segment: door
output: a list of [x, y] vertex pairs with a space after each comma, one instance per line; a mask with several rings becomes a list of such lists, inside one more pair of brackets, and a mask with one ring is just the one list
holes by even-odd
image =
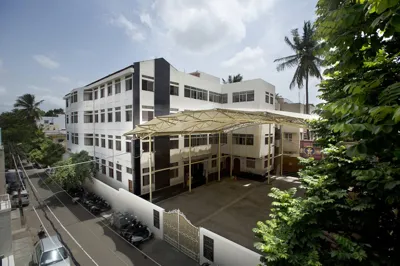
[[239, 158], [235, 158], [234, 161], [233, 173], [234, 172], [236, 174], [240, 173], [241, 169], [240, 168], [240, 160]]
[[133, 184], [132, 180], [128, 180], [129, 193], [130, 192], [134, 193], [133, 192]]
[[230, 172], [231, 162], [230, 157], [227, 157], [225, 163], [225, 169], [229, 174]]

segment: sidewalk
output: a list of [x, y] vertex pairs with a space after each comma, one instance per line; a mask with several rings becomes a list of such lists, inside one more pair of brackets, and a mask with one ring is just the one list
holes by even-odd
[[21, 227], [21, 223], [20, 214], [18, 209], [11, 211], [11, 219], [13, 243], [13, 252], [14, 256], [15, 266], [26, 266], [30, 264], [32, 255], [33, 247], [33, 243], [31, 234], [29, 230], [25, 227]]

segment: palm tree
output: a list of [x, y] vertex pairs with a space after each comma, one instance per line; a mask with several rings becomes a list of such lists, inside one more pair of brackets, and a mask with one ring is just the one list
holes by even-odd
[[224, 84], [231, 83], [241, 82], [243, 80], [243, 76], [240, 74], [236, 74], [238, 75], [229, 75], [228, 77], [228, 81], [227, 81], [224, 79], [222, 79]]
[[25, 94], [17, 98], [16, 102], [14, 105], [14, 107], [19, 109], [24, 112], [28, 119], [32, 121], [33, 122], [41, 117], [41, 110], [38, 106], [44, 101], [42, 100], [36, 102], [35, 97], [35, 95], [31, 94]]
[[322, 59], [318, 57], [317, 51], [322, 47], [319, 42], [315, 39], [315, 26], [309, 21], [305, 21], [303, 28], [303, 36], [299, 36], [298, 29], [294, 29], [291, 31], [292, 37], [292, 41], [287, 37], [285, 37], [284, 41], [296, 54], [274, 60], [274, 62], [282, 62], [277, 67], [277, 71], [282, 71], [289, 67], [297, 66], [297, 67], [290, 85], [291, 90], [296, 84], [299, 89], [301, 89], [305, 81], [306, 93], [306, 113], [309, 114], [309, 94], [308, 89], [309, 77], [314, 77], [322, 79], [322, 77], [319, 69], [322, 63]]

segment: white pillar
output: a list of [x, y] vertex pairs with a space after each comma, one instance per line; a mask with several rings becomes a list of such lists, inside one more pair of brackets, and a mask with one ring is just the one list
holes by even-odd
[[153, 137], [149, 136], [149, 199], [151, 203], [152, 201], [152, 140], [151, 142], [152, 138]]
[[281, 158], [280, 169], [281, 167], [280, 171], [281, 177], [283, 174], [283, 139], [284, 135], [283, 131], [283, 127], [281, 124]]
[[231, 131], [231, 137], [230, 152], [230, 176], [232, 179], [233, 175], [233, 134]]
[[268, 162], [267, 166], [268, 172], [268, 184], [270, 184], [270, 161], [271, 145], [270, 141], [271, 137], [270, 139], [271, 133], [271, 124], [269, 124], [269, 128], [268, 141]]
[[191, 165], [191, 134], [189, 134], [189, 175], [188, 179], [189, 185], [189, 192], [191, 192], [192, 180]]
[[220, 162], [221, 156], [221, 132], [219, 132], [219, 136], [218, 141], [219, 139], [218, 148], [218, 181], [222, 180], [221, 179], [221, 166]]

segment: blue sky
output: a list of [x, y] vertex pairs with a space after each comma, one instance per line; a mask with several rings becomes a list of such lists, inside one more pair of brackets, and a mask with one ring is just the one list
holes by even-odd
[[[303, 21], [315, 19], [314, 11], [317, 0], [135, 0], [125, 1], [87, 0], [83, 1], [73, 0], [65, 1], [57, 0], [23, 1], [2, 0], [0, 4], [0, 98], [0, 111], [9, 110], [17, 97], [25, 93], [35, 94], [38, 99], [44, 99], [43, 110], [65, 106], [61, 97], [73, 88], [81, 86], [126, 66], [136, 61], [159, 57], [163, 57], [181, 71], [190, 71], [199, 70], [221, 77], [225, 77], [230, 74], [242, 73], [245, 79], [262, 78], [276, 86], [276, 92], [293, 101], [304, 101], [304, 91], [288, 90], [294, 69], [278, 73], [273, 59], [292, 54], [283, 41], [284, 36], [290, 34], [290, 30], [297, 27], [302, 28]], [[317, 80], [312, 80], [310, 88], [310, 103], [317, 103]]]

